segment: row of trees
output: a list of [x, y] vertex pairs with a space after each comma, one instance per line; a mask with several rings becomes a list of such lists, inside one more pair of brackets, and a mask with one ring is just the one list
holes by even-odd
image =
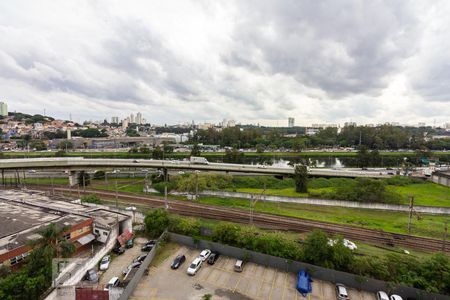
[[[450, 149], [450, 139], [445, 140], [425, 140], [425, 134], [439, 133], [435, 129], [429, 128], [403, 127], [387, 125], [377, 126], [378, 127], [360, 126], [345, 126], [339, 133], [337, 128], [326, 128], [319, 131], [316, 135], [310, 136], [305, 136], [289, 137], [290, 132], [288, 128], [266, 128], [258, 127], [242, 128], [238, 127], [224, 128], [221, 132], [212, 128], [205, 130], [198, 130], [193, 138], [194, 142], [240, 148], [277, 149], [282, 148], [291, 149], [299, 151], [308, 147], [317, 147], [338, 146], [347, 147], [364, 146], [370, 149], [416, 149], [427, 148], [435, 150]], [[294, 133], [304, 134], [304, 130], [298, 130]]]
[[[252, 226], [239, 225], [234, 223], [222, 222], [216, 225], [207, 225], [212, 233], [210, 237], [213, 241], [292, 260], [305, 262], [324, 267], [353, 273], [361, 276], [365, 276], [387, 281], [397, 284], [402, 284], [438, 293], [450, 294], [450, 258], [443, 254], [435, 254], [425, 259], [420, 260], [410, 255], [392, 253], [383, 257], [357, 255], [343, 244], [343, 238], [339, 236], [330, 236], [319, 230], [311, 232], [304, 240], [300, 242], [287, 233], [260, 230]], [[145, 228], [147, 233], [153, 237], [157, 237], [166, 229], [172, 232], [191, 236], [195, 238], [201, 238], [202, 225], [198, 219], [170, 215], [162, 209], [157, 209], [149, 212], [145, 219]], [[330, 244], [330, 240], [336, 241]]]

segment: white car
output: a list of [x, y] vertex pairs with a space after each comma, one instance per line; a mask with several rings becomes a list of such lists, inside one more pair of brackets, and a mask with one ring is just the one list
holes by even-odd
[[376, 294], [376, 299], [379, 300], [390, 300], [387, 294], [383, 291], [378, 291]]
[[100, 265], [99, 269], [102, 271], [104, 271], [108, 269], [111, 261], [111, 257], [108, 255], [103, 257], [100, 263]]
[[109, 290], [112, 287], [117, 287], [120, 283], [120, 281], [118, 277], [113, 277], [108, 283], [105, 288], [105, 290]]
[[390, 296], [390, 300], [403, 300], [403, 298], [401, 296], [394, 294]]
[[192, 276], [196, 274], [197, 272], [201, 267], [203, 260], [199, 257], [198, 257], [194, 259], [194, 260], [188, 268], [187, 270], [187, 274]]
[[210, 255], [211, 254], [211, 250], [207, 249], [205, 249], [200, 253], [199, 257], [202, 261], [206, 261]]

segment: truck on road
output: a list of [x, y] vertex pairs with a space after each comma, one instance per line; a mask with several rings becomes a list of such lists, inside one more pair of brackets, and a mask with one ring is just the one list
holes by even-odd
[[202, 157], [197, 157], [191, 156], [190, 159], [190, 163], [197, 164], [209, 164], [208, 160], [206, 158]]

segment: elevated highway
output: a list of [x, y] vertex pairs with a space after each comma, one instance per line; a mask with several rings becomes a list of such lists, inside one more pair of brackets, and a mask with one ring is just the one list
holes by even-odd
[[[294, 174], [294, 167], [278, 167], [262, 165], [229, 164], [227, 163], [193, 163], [189, 161], [132, 159], [97, 159], [75, 158], [26, 158], [24, 159], [4, 159], [0, 160], [0, 170], [21, 170], [54, 169], [65, 170], [73, 172], [92, 169], [112, 169], [125, 168], [148, 169], [181, 170], [218, 171], [224, 172], [243, 173], [274, 175], [289, 176]], [[345, 170], [347, 169], [336, 170], [320, 168], [309, 168], [308, 173], [312, 176], [335, 177], [348, 177], [353, 178], [358, 177], [387, 178], [393, 176], [382, 172], [366, 170]]]

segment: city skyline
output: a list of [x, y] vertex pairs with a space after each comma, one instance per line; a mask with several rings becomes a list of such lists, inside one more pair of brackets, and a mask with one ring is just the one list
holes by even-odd
[[450, 93], [447, 67], [450, 20], [446, 17], [450, 9], [450, 3], [443, 1], [429, 3], [425, 1], [401, 2], [328, 2], [329, 10], [324, 10], [309, 2], [279, 2], [245, 3], [234, 1], [214, 4], [188, 1], [176, 5], [138, 1], [132, 6], [119, 2], [90, 2], [64, 3], [20, 1], [0, 4], [0, 40], [3, 46], [0, 52], [0, 76], [1, 98], [8, 102], [10, 111], [24, 111], [43, 114], [44, 108], [50, 116], [67, 119], [70, 112], [77, 121], [121, 115], [122, 111], [138, 111], [157, 124], [187, 122], [193, 119], [208, 122], [225, 118], [248, 123], [274, 126], [292, 116], [298, 124], [327, 122], [342, 123], [352, 120], [358, 123], [419, 122], [442, 124], [448, 122]]

